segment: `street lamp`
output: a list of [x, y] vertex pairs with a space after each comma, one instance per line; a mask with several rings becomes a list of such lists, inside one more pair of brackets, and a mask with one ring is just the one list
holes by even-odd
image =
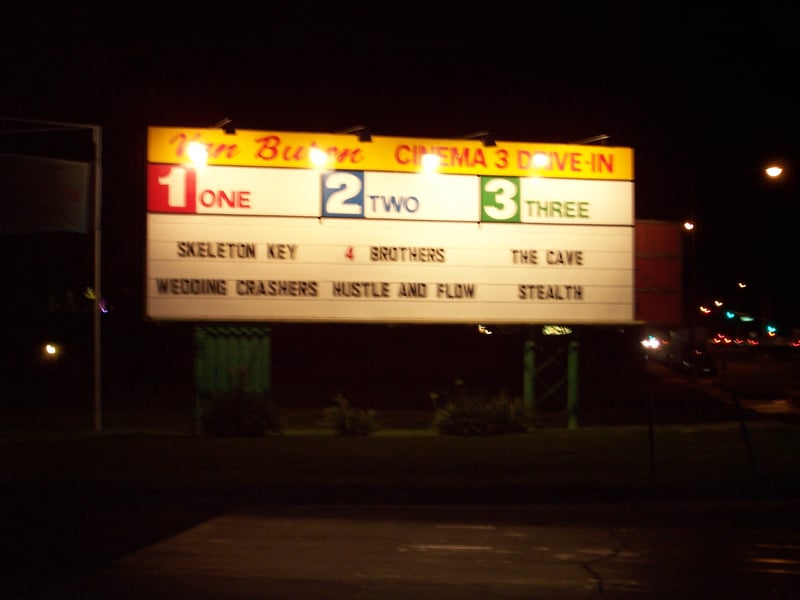
[[689, 338], [689, 347], [688, 356], [690, 357], [689, 374], [690, 380], [694, 379], [695, 373], [695, 364], [694, 357], [696, 330], [696, 320], [695, 311], [697, 310], [696, 291], [696, 242], [695, 223], [693, 219], [688, 219], [683, 224], [683, 229], [687, 234], [689, 239], [690, 259], [689, 295], [688, 312]]
[[[756, 224], [760, 229], [762, 234], [766, 232], [765, 245], [763, 256], [769, 257], [759, 267], [757, 280], [761, 283], [760, 293], [761, 301], [761, 321], [759, 329], [759, 336], [775, 337], [775, 329], [772, 323], [773, 316], [773, 299], [772, 288], [776, 275], [772, 267], [772, 258], [776, 237], [772, 224], [762, 222]], [[777, 164], [771, 164], [762, 170], [769, 180], [778, 180], [784, 178], [784, 168]]]
[[771, 165], [764, 170], [768, 177], [775, 178], [781, 176], [783, 169], [780, 165]]

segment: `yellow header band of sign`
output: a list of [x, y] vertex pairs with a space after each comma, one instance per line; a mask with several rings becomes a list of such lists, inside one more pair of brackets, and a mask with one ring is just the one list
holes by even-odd
[[204, 150], [206, 164], [213, 165], [339, 170], [406, 172], [412, 173], [429, 171], [446, 174], [517, 176], [604, 180], [633, 180], [633, 152], [632, 148], [563, 144], [512, 142], [497, 141], [495, 146], [485, 146], [481, 141], [465, 139], [406, 138], [373, 136], [371, 140], [362, 142], [354, 135], [294, 132], [238, 130], [233, 135], [217, 129], [150, 127], [148, 131], [148, 162], [164, 164], [183, 164], [197, 162], [189, 150], [198, 145]]

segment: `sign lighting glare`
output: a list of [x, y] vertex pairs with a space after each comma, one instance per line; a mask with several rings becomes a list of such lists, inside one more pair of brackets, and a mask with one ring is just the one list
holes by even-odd
[[435, 172], [439, 167], [441, 163], [441, 157], [437, 155], [433, 154], [424, 154], [421, 159], [423, 171], [428, 173]]
[[191, 142], [188, 146], [188, 154], [191, 161], [196, 165], [206, 165], [208, 161], [208, 149], [204, 144], [197, 142]]

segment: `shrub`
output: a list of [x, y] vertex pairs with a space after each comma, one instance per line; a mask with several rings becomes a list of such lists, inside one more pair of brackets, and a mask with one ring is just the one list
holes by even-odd
[[232, 390], [210, 393], [200, 400], [198, 411], [198, 419], [204, 433], [216, 437], [262, 437], [268, 432], [280, 434], [283, 430], [283, 420], [278, 406], [270, 398], [267, 393], [251, 390], [248, 385], [249, 371], [245, 365], [233, 371]]
[[378, 424], [375, 420], [375, 410], [355, 409], [343, 394], [337, 394], [334, 400], [334, 406], [324, 408], [319, 422], [321, 426], [334, 429], [340, 436], [369, 436], [378, 429]]
[[204, 433], [216, 437], [263, 437], [268, 432], [280, 434], [283, 430], [283, 420], [278, 406], [263, 393], [248, 392], [243, 390], [232, 390], [234, 391], [211, 394], [203, 404], [204, 408], [201, 412], [201, 424]]
[[440, 434], [468, 436], [493, 435], [526, 432], [531, 430], [535, 422], [533, 410], [526, 408], [520, 399], [510, 399], [504, 392], [490, 397], [483, 394], [462, 392], [451, 399], [442, 407], [435, 410], [432, 426]]

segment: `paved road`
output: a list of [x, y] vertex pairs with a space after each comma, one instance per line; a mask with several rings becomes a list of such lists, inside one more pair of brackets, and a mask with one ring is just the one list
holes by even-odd
[[[799, 371], [796, 360], [781, 365], [780, 373], [776, 367], [773, 373], [766, 375], [761, 374], [751, 375], [751, 380], [758, 381], [771, 377], [784, 382], [780, 385], [776, 384], [774, 392], [753, 396], [746, 393], [759, 386], [743, 384], [745, 376], [734, 377], [730, 375], [713, 377], [696, 377], [690, 380], [686, 375], [669, 369], [662, 365], [650, 365], [651, 371], [662, 381], [668, 382], [674, 385], [681, 384], [692, 387], [728, 406], [735, 407], [738, 402], [741, 409], [747, 414], [764, 416], [770, 418], [782, 418], [788, 421], [796, 421], [800, 416], [800, 396], [795, 381]], [[791, 373], [791, 377], [785, 373]], [[743, 391], [737, 391], [741, 387]]]
[[367, 598], [386, 599], [584, 598], [609, 597], [664, 598], [796, 598], [800, 585], [800, 539], [798, 535], [799, 501], [617, 504], [552, 506], [438, 507], [371, 507], [363, 506], [251, 509], [220, 515], [88, 574], [73, 577], [20, 598], [94, 598], [323, 599]]

